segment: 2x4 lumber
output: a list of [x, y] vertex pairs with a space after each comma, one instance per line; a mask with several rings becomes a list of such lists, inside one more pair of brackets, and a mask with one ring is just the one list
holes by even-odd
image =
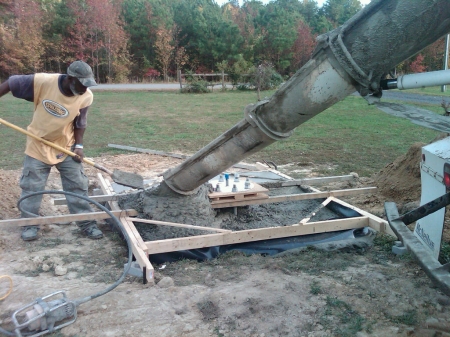
[[261, 171], [266, 171], [271, 172], [289, 181], [293, 180], [293, 178], [287, 175], [282, 173], [279, 171], [275, 169], [272, 169], [268, 164], [264, 164], [260, 162], [256, 162], [255, 167]]
[[186, 159], [190, 157], [190, 156], [179, 154], [172, 153], [161, 151], [146, 149], [128, 146], [113, 144], [108, 144], [108, 148], [109, 147], [126, 150], [137, 152], [145, 153], [170, 157], [181, 159]]
[[282, 183], [283, 188], [284, 187], [290, 186], [307, 185], [317, 185], [322, 184], [339, 181], [344, 181], [353, 180], [356, 178], [352, 175], [345, 175], [343, 176], [319, 177], [315, 178], [307, 178], [288, 181]]
[[218, 204], [212, 204], [212, 208], [222, 208], [243, 206], [259, 204], [273, 203], [289, 201], [307, 200], [314, 199], [326, 198], [331, 197], [347, 196], [370, 193], [374, 193], [377, 188], [375, 187], [367, 187], [365, 188], [349, 189], [341, 190], [337, 190], [321, 192], [298, 194], [287, 195], [281, 196], [274, 196], [264, 199], [247, 200], [226, 202]]
[[[99, 203], [109, 201], [114, 201], [119, 200], [119, 196], [115, 195], [99, 195], [97, 196], [89, 196], [89, 198]], [[53, 204], [56, 205], [65, 205], [68, 203], [67, 202], [66, 198], [57, 198], [53, 199]]]
[[[119, 220], [121, 221], [125, 228], [125, 229], [129, 235], [132, 242], [136, 243], [138, 247], [145, 251], [146, 250], [146, 246], [140, 235], [134, 225], [134, 224], [131, 223], [131, 227], [129, 222], [124, 218], [120, 218]], [[113, 189], [109, 181], [103, 179], [102, 184], [105, 188], [104, 192], [109, 193], [113, 193]], [[111, 203], [110, 201], [110, 207], [114, 209], [120, 209], [117, 202], [116, 201], [112, 201]]]
[[202, 248], [207, 247], [241, 243], [272, 239], [336, 231], [366, 227], [368, 226], [368, 216], [315, 222], [301, 225], [297, 224], [290, 226], [264, 228], [238, 231], [229, 233], [211, 234], [180, 238], [152, 241], [145, 242], [147, 246], [149, 254], [153, 254], [176, 251]]
[[[150, 154], [176, 158], [181, 159], [186, 159], [190, 157], [191, 156], [186, 155], [171, 153], [162, 151], [147, 149], [140, 148], [128, 146], [113, 144], [108, 144], [108, 148], [109, 147], [126, 150], [136, 152], [146, 153]], [[256, 167], [252, 165], [246, 164], [234, 164], [233, 167], [236, 168], [240, 168], [245, 169], [252, 170], [256, 169]]]
[[[154, 283], [154, 269], [149, 260], [148, 259], [147, 247], [143, 241], [133, 223], [128, 221], [124, 217], [120, 217], [119, 220], [124, 228], [130, 240], [132, 252], [141, 269], [146, 271], [145, 276], [145, 281], [150, 283]], [[102, 190], [104, 194], [112, 194], [113, 190], [110, 183], [106, 180], [104, 178], [100, 172], [97, 175], [100, 181], [100, 185]], [[109, 201], [108, 203], [111, 209], [115, 210], [119, 210], [120, 208], [118, 205], [117, 201]]]
[[[120, 218], [121, 223], [125, 228], [132, 242], [131, 246], [133, 254], [141, 269], [146, 271], [145, 278], [146, 282], [154, 283], [154, 269], [150, 262], [148, 258], [148, 254], [146, 246], [139, 234], [133, 223], [125, 218]], [[142, 244], [146, 248], [144, 249], [141, 248]], [[136, 237], [136, 232], [138, 237]], [[130, 236], [130, 232], [132, 233]]]
[[397, 237], [389, 225], [387, 221], [380, 218], [355, 206], [354, 206], [332, 196], [332, 200], [337, 203], [354, 210], [360, 214], [369, 218], [369, 227], [370, 227], [378, 232], [390, 235], [394, 237]]
[[185, 228], [202, 230], [206, 231], [210, 231], [224, 233], [233, 232], [230, 230], [215, 228], [199, 226], [169, 222], [154, 220], [149, 219], [131, 218], [126, 218], [126, 220], [134, 222], [144, 223], [156, 225], [161, 225], [168, 226]]
[[315, 209], [306, 217], [299, 222], [300, 224], [304, 224], [308, 222], [312, 216], [313, 216], [320, 210], [328, 205], [332, 200], [332, 198], [330, 197], [325, 200]]
[[[60, 223], [67, 223], [75, 221], [94, 220], [98, 220], [110, 218], [110, 216], [105, 212], [93, 212], [89, 213], [73, 214], [68, 215], [48, 216], [32, 218], [24, 218], [16, 219], [0, 220], [0, 225], [8, 225], [27, 226], [40, 225]], [[112, 214], [117, 217], [124, 216], [137, 216], [138, 214], [136, 210], [132, 209], [126, 209], [128, 210], [112, 211]]]

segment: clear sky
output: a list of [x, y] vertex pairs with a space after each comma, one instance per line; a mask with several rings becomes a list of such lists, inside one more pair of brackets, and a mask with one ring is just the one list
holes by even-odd
[[[220, 5], [221, 5], [228, 2], [228, 0], [214, 0]], [[364, 5], [368, 4], [371, 1], [369, 0], [360, 0], [361, 4]], [[323, 5], [322, 4], [327, 0], [316, 0], [317, 4], [318, 2], [319, 7]], [[259, 0], [262, 1], [263, 3], [267, 3], [271, 0]], [[241, 5], [242, 3], [244, 1], [240, 0]]]

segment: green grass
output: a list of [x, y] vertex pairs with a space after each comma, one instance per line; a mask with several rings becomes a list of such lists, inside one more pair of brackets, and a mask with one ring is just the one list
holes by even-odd
[[350, 305], [343, 301], [333, 297], [327, 296], [326, 301], [325, 313], [320, 318], [321, 324], [327, 329], [332, 330], [334, 336], [348, 337], [355, 336], [360, 331], [364, 329], [365, 320], [359, 313], [352, 309]]
[[408, 326], [413, 326], [418, 324], [418, 315], [416, 309], [412, 309], [407, 311], [403, 314], [399, 316], [392, 316], [385, 313], [385, 316], [394, 323], [401, 324], [410, 325]]
[[[92, 157], [108, 154], [125, 153], [107, 146], [110, 143], [149, 149], [190, 154], [194, 153], [229, 129], [242, 119], [245, 105], [256, 102], [256, 93], [235, 91], [217, 92], [206, 94], [182, 94], [175, 92], [95, 92], [94, 103], [89, 112], [88, 125], [84, 142], [86, 155]], [[289, 139], [277, 142], [250, 157], [248, 161], [265, 160], [274, 162], [279, 165], [294, 162], [311, 162], [328, 167], [319, 172], [324, 175], [333, 175], [346, 174], [353, 171], [363, 176], [369, 176], [378, 171], [397, 157], [405, 153], [414, 142], [431, 142], [439, 133], [416, 125], [406, 120], [390, 116], [369, 105], [361, 97], [350, 96], [298, 127]], [[17, 169], [21, 167], [26, 136], [4, 126], [0, 126], [2, 141], [0, 145], [0, 169]], [[28, 102], [7, 95], [1, 98], [0, 116], [10, 122], [25, 128], [31, 120], [33, 105]], [[441, 113], [442, 107], [430, 107], [433, 111]], [[270, 96], [274, 91], [263, 92], [263, 96]]]
[[429, 95], [440, 96], [446, 96], [446, 97], [450, 96], [450, 86], [448, 85], [447, 84], [446, 89], [443, 93], [441, 90], [441, 86], [428, 87], [424, 88], [412, 89], [407, 90], [408, 93], [416, 93]]

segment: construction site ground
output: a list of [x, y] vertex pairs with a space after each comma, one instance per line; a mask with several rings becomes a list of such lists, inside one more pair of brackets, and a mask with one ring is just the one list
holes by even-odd
[[[324, 251], [315, 249], [297, 250], [273, 257], [258, 255], [247, 256], [238, 252], [231, 252], [213, 260], [202, 262], [187, 260], [155, 266], [155, 285], [144, 285], [139, 277], [129, 276], [114, 290], [79, 307], [77, 321], [50, 336], [151, 336], [164, 337], [249, 336], [260, 337], [283, 336], [450, 336], [450, 298], [439, 291], [409, 255], [396, 256], [391, 253], [393, 239], [379, 234], [374, 240], [374, 246], [352, 247], [336, 251]], [[38, 298], [60, 290], [65, 290], [70, 300], [93, 294], [106, 288], [119, 277], [127, 260], [126, 246], [118, 234], [103, 221], [98, 224], [106, 236], [96, 242], [83, 237], [74, 223], [49, 225], [41, 229], [38, 241], [25, 242], [20, 239], [20, 228], [10, 225], [0, 226], [0, 275], [9, 275], [13, 281], [13, 289], [10, 295], [0, 302], [0, 327], [11, 329], [11, 313]], [[395, 201], [401, 213], [417, 206], [420, 199], [420, 176], [419, 165], [421, 144], [414, 144], [408, 153], [387, 166], [374, 177], [334, 183], [326, 186], [317, 186], [321, 191], [371, 186], [378, 187], [377, 193], [340, 198], [346, 202], [385, 219], [383, 206], [385, 201]], [[139, 173], [146, 178], [155, 178], [169, 168], [179, 164], [182, 160], [169, 157], [135, 153], [94, 158], [96, 162], [107, 167]], [[0, 215], [2, 220], [18, 218], [17, 200], [20, 194], [18, 183], [21, 172], [0, 170], [0, 188], [1, 196]], [[306, 177], [316, 177], [314, 164], [300, 165], [294, 162], [277, 168], [282, 173]], [[45, 196], [41, 209], [41, 215], [67, 214], [67, 206], [54, 206], [49, 195]], [[46, 189], [61, 189], [57, 171], [51, 173]], [[97, 187], [97, 170], [86, 166], [92, 189]], [[0, 298], [9, 291], [9, 283], [7, 278], [0, 278]], [[443, 239], [450, 242], [450, 228], [447, 219]]]

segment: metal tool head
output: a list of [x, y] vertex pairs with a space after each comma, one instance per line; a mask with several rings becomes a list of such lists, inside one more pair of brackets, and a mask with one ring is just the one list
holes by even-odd
[[126, 172], [115, 169], [111, 177], [116, 183], [127, 186], [139, 189], [143, 189], [144, 188], [143, 177], [137, 174]]

